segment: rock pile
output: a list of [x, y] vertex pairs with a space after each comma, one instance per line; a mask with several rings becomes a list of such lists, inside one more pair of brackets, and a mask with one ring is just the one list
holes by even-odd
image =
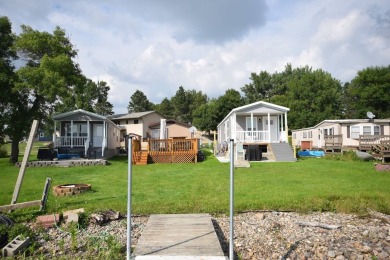
[[[275, 212], [251, 212], [249, 213], [239, 214], [234, 217], [234, 241], [236, 254], [242, 259], [336, 259], [340, 260], [345, 259], [390, 259], [390, 225], [382, 220], [374, 218], [365, 218], [347, 214], [323, 213], [306, 214]], [[224, 236], [224, 251], [229, 252], [226, 248], [228, 244], [229, 232], [229, 217], [216, 217], [215, 221], [220, 229]], [[301, 222], [313, 222], [331, 225], [340, 226], [340, 228], [331, 229], [327, 229], [319, 227], [303, 226], [298, 225]]]

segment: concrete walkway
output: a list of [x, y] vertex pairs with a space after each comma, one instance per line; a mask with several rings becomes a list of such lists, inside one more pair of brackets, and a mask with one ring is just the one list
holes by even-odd
[[161, 260], [169, 259], [198, 260], [224, 260], [228, 258], [224, 254], [213, 226], [210, 215], [206, 214], [170, 214], [166, 215], [151, 215], [142, 233], [135, 250], [136, 260], [152, 260], [156, 259]]

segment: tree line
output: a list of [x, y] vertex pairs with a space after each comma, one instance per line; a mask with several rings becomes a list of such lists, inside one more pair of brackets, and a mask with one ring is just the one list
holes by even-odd
[[128, 108], [129, 112], [138, 112], [154, 110], [168, 118], [176, 119], [182, 122], [189, 123], [204, 131], [216, 130], [217, 126], [231, 110], [237, 107], [259, 101], [265, 101], [290, 108], [288, 117], [290, 130], [314, 126], [324, 120], [329, 119], [355, 119], [366, 118], [366, 113], [371, 110], [379, 118], [390, 118], [390, 66], [384, 66], [368, 67], [358, 72], [353, 80], [344, 84], [329, 73], [320, 69], [314, 70], [308, 66], [293, 68], [291, 64], [287, 64], [283, 71], [271, 74], [265, 70], [258, 73], [250, 73], [250, 82], [240, 89], [243, 94], [234, 89], [229, 89], [222, 95], [217, 98], [209, 98], [204, 92], [193, 90], [186, 90], [181, 86], [170, 99], [164, 98], [160, 104], [152, 104], [142, 91], [138, 90], [131, 96]]

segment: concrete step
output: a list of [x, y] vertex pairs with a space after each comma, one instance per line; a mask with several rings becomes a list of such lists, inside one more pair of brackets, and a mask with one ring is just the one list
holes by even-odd
[[270, 145], [275, 158], [275, 161], [284, 162], [291, 162], [296, 161], [296, 158], [294, 156], [293, 151], [291, 147], [288, 143], [271, 143]]

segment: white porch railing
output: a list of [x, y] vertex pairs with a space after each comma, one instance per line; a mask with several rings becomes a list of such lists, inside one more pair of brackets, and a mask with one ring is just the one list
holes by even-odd
[[237, 142], [268, 142], [269, 140], [269, 132], [267, 131], [236, 131], [236, 136]]
[[55, 146], [67, 147], [76, 146], [85, 146], [85, 144], [88, 138], [86, 137], [72, 137], [62, 136], [60, 137], [56, 137], [55, 140]]

